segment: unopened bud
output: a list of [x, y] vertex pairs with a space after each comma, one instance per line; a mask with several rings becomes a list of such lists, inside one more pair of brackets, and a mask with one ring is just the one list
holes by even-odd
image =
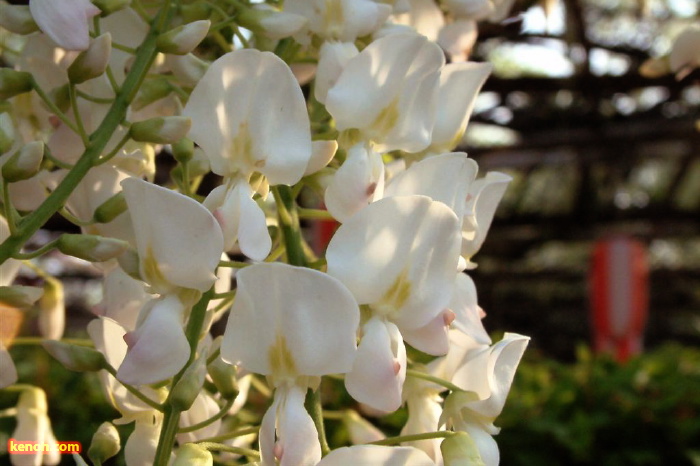
[[141, 86], [140, 91], [136, 98], [132, 104], [133, 110], [140, 110], [150, 104], [166, 97], [172, 92], [172, 86], [166, 78], [158, 78], [156, 79], [152, 79], [146, 80], [144, 84]]
[[182, 85], [189, 86], [195, 86], [203, 76], [209, 67], [208, 63], [198, 58], [194, 55], [190, 53], [182, 56], [174, 55], [170, 55], [166, 57], [166, 64], [174, 75]]
[[38, 31], [39, 27], [34, 20], [27, 5], [12, 5], [2, 2], [0, 5], [0, 27], [1, 27], [13, 33], [23, 35]]
[[57, 243], [57, 249], [63, 253], [69, 255], [92, 262], [103, 262], [117, 257], [126, 251], [129, 246], [127, 242], [113, 238], [104, 237], [95, 235], [75, 234], [62, 234]]
[[80, 53], [68, 69], [68, 76], [70, 81], [75, 84], [79, 84], [102, 75], [108, 66], [111, 53], [111, 45], [112, 41], [110, 33], [105, 33], [92, 40], [88, 49]]
[[10, 68], [2, 67], [4, 68], [0, 68], [0, 99], [8, 99], [17, 95], [31, 91], [33, 88], [33, 78], [31, 74], [27, 72], [14, 70]]
[[25, 415], [33, 411], [35, 415], [38, 414], [46, 414], [48, 410], [47, 401], [45, 393], [41, 388], [32, 386], [22, 390], [17, 405], [18, 415]]
[[201, 356], [191, 364], [185, 371], [180, 379], [171, 391], [169, 398], [169, 403], [176, 409], [180, 411], [186, 411], [191, 407], [202, 388], [206, 374], [206, 358]]
[[217, 389], [224, 399], [232, 399], [236, 397], [239, 391], [237, 386], [236, 377], [237, 370], [236, 367], [223, 361], [220, 356], [218, 357], [208, 365], [207, 368], [208, 373]]
[[110, 458], [116, 455], [120, 450], [120, 438], [119, 433], [115, 426], [109, 422], [105, 422], [99, 426], [93, 437], [87, 453], [91, 461], [95, 464], [101, 464]]
[[102, 11], [100, 16], [105, 17], [115, 12], [123, 9], [131, 5], [131, 0], [92, 0], [92, 3], [96, 6]]
[[440, 447], [445, 466], [485, 466], [482, 459], [477, 446], [473, 439], [465, 432], [457, 432], [454, 434], [444, 439], [441, 443]]
[[14, 143], [15, 139], [15, 131], [13, 123], [9, 113], [0, 113], [0, 155], [4, 154], [9, 151], [12, 147]]
[[186, 164], [192, 159], [194, 152], [194, 144], [192, 140], [187, 138], [183, 138], [177, 142], [172, 145], [172, 150], [173, 156], [175, 160], [182, 164]]
[[163, 144], [173, 143], [185, 137], [189, 131], [191, 126], [191, 120], [189, 117], [177, 116], [170, 116], [168, 117], [157, 117], [146, 120], [133, 123], [130, 129], [130, 135], [133, 140], [140, 142], [147, 142]]
[[79, 372], [96, 372], [107, 367], [107, 363], [102, 353], [94, 349], [89, 347], [71, 344], [55, 340], [47, 340], [41, 343], [45, 350], [68, 370]]
[[13, 155], [9, 159], [2, 167], [2, 178], [8, 182], [15, 182], [31, 178], [39, 172], [44, 153], [44, 143], [40, 141], [34, 141], [25, 145]]
[[184, 55], [190, 53], [206, 36], [212, 23], [208, 20], [200, 20], [185, 24], [177, 27], [160, 35], [157, 39], [156, 45], [159, 52], [177, 55]]
[[94, 213], [93, 220], [98, 223], [109, 223], [127, 210], [127, 205], [123, 193], [119, 192], [108, 199], [97, 208]]
[[208, 450], [197, 444], [193, 443], [186, 443], [179, 448], [173, 461], [172, 466], [213, 466], [213, 456]]
[[35, 302], [39, 300], [43, 293], [43, 289], [37, 287], [17, 285], [11, 286], [0, 286], [0, 303], [21, 309], [27, 309], [34, 305]]
[[41, 335], [46, 339], [57, 340], [63, 336], [65, 325], [65, 315], [64, 292], [62, 283], [58, 280], [51, 278], [47, 278], [44, 284], [44, 292], [39, 301], [39, 309], [38, 324]]
[[308, 20], [303, 16], [291, 13], [277, 11], [272, 9], [256, 8], [245, 8], [236, 17], [240, 25], [254, 32], [274, 40], [285, 38], [291, 36], [303, 28]]
[[198, 1], [188, 4], [183, 4], [180, 8], [180, 14], [183, 19], [186, 23], [190, 23], [196, 21], [210, 18], [212, 10], [211, 6], [204, 1]]
[[120, 266], [125, 273], [136, 280], [142, 281], [140, 270], [140, 260], [137, 252], [133, 249], [129, 249], [117, 257], [117, 260]]
[[57, 106], [60, 111], [66, 112], [70, 108], [71, 104], [70, 97], [69, 84], [64, 84], [64, 85], [57, 87], [53, 89], [49, 92], [49, 96], [52, 102]]

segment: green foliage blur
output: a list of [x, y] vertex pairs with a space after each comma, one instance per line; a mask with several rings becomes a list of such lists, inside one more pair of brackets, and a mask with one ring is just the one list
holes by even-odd
[[502, 466], [567, 465], [625, 466], [638, 465], [700, 465], [700, 349], [668, 344], [621, 365], [606, 355], [596, 356], [583, 346], [578, 349], [576, 362], [572, 364], [559, 363], [528, 352], [518, 370], [505, 409], [495, 423], [503, 430], [495, 438], [499, 444]]

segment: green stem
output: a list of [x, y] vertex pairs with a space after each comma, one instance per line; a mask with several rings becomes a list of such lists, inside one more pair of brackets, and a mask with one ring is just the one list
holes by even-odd
[[4, 215], [7, 222], [10, 233], [11, 236], [16, 234], [17, 228], [17, 217], [19, 216], [16, 210], [12, 204], [10, 199], [9, 188], [9, 182], [3, 179], [2, 184], [2, 195]]
[[117, 370], [113, 367], [109, 365], [104, 369], [109, 373], [131, 393], [140, 400], [149, 406], [158, 411], [163, 411], [164, 409], [163, 405], [160, 404], [151, 399], [138, 390], [137, 388], [129, 384], [124, 383], [117, 378]]
[[314, 219], [329, 220], [335, 221], [335, 219], [328, 211], [319, 209], [311, 209], [301, 208], [297, 210], [300, 218], [310, 219]]
[[318, 437], [320, 444], [323, 457], [331, 451], [327, 441], [325, 433], [325, 428], [323, 420], [323, 411], [320, 396], [320, 388], [316, 390], [310, 389], [307, 393], [305, 403], [306, 407], [316, 426], [318, 433]]
[[80, 112], [77, 101], [75, 84], [71, 83], [68, 85], [69, 97], [70, 101], [79, 135], [82, 141], [84, 146], [87, 148], [90, 142], [81, 117]]
[[235, 398], [232, 398], [227, 401], [218, 413], [212, 417], [206, 420], [201, 422], [178, 430], [178, 433], [187, 433], [196, 431], [205, 427], [224, 417], [228, 412], [235, 400]]
[[405, 442], [434, 439], [439, 438], [447, 438], [455, 435], [455, 432], [449, 431], [437, 431], [435, 432], [431, 432], [420, 434], [409, 435], [392, 437], [369, 443], [371, 445], [381, 445], [390, 446], [399, 444]]
[[221, 267], [238, 268], [244, 268], [249, 266], [253, 264], [251, 264], [246, 262], [234, 261], [225, 261], [223, 260], [219, 262], [219, 266]]
[[217, 443], [234, 438], [246, 435], [253, 434], [257, 434], [259, 431], [259, 427], [247, 427], [235, 431], [204, 439], [202, 439], [202, 442], [206, 442]]
[[13, 256], [14, 259], [22, 260], [26, 260], [35, 258], [40, 256], [50, 251], [55, 248], [58, 242], [58, 238], [53, 240], [36, 250], [31, 252], [25, 253], [16, 252]]
[[277, 206], [280, 229], [282, 233], [287, 255], [288, 263], [297, 266], [306, 266], [306, 260], [303, 250], [299, 220], [294, 199], [289, 186], [281, 185], [271, 187]]
[[455, 385], [450, 382], [440, 378], [432, 376], [423, 372], [418, 371], [414, 369], [407, 369], [406, 374], [407, 376], [424, 380], [431, 382], [444, 387], [449, 390], [457, 392], [464, 391], [463, 389]]
[[[181, 411], [172, 406], [170, 402], [170, 398], [173, 392], [171, 391], [168, 398], [165, 403], [165, 407], [163, 425], [160, 435], [157, 449], [153, 464], [155, 466], [165, 466], [169, 463], [170, 456], [174, 446], [175, 439], [178, 429]], [[196, 355], [196, 351], [206, 316], [207, 310], [207, 306], [213, 294], [213, 288], [205, 293], [192, 309], [185, 332], [190, 346], [190, 356], [187, 363], [173, 379], [171, 387], [175, 387], [189, 366], [194, 360]]]
[[[31, 345], [40, 345], [47, 340], [41, 337], [16, 337], [12, 342], [12, 346]], [[76, 345], [90, 347], [94, 346], [92, 341], [88, 339], [78, 339], [64, 338], [60, 340], [61, 342]]]
[[103, 164], [107, 162], [117, 155], [123, 147], [130, 139], [130, 132], [126, 130], [126, 134], [122, 138], [108, 154], [99, 158], [96, 164]]
[[[98, 128], [90, 137], [90, 142], [80, 158], [56, 188], [36, 210], [22, 220], [15, 233], [10, 235], [0, 246], [0, 265], [18, 252], [30, 237], [40, 228], [62, 207], [77, 185], [94, 165], [111, 138], [114, 132], [125, 117], [129, 106], [136, 94], [146, 74], [150, 68], [156, 56], [156, 39], [163, 29], [166, 22], [165, 16], [170, 17], [169, 10], [170, 2], [166, 2], [161, 14], [161, 20], [150, 31], [139, 48], [132, 67], [127, 75], [120, 91], [116, 96], [109, 111]], [[51, 106], [56, 107], [44, 93], [43, 99]], [[71, 122], [69, 126], [77, 132], [77, 128]], [[42, 92], [38, 86], [34, 86], [42, 96]]]
[[111, 104], [113, 100], [112, 98], [106, 98], [96, 97], [89, 94], [78, 89], [77, 92], [77, 96], [78, 96], [85, 100], [96, 103], [101, 104]]
[[260, 458], [260, 454], [256, 451], [251, 449], [230, 446], [222, 444], [210, 442], [199, 442], [198, 445], [210, 451], [215, 451], [228, 452], [250, 457]]
[[70, 120], [62, 110], [60, 110], [47, 94], [44, 91], [34, 79], [33, 84], [33, 88], [42, 100], [57, 117], [74, 132], [77, 134], [80, 134], [78, 128], [75, 123]]

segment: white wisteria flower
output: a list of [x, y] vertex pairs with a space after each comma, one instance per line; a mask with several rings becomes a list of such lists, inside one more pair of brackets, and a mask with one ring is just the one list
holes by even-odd
[[347, 372], [351, 368], [356, 350], [356, 333], [359, 322], [359, 309], [350, 292], [336, 279], [319, 271], [277, 263], [261, 263], [242, 269], [237, 275], [238, 291], [221, 346], [221, 357], [227, 362], [240, 365], [248, 371], [266, 375], [275, 389], [273, 401], [263, 419], [260, 432], [260, 450], [263, 465], [273, 465], [278, 461], [282, 466], [315, 465], [322, 457], [315, 424], [303, 406], [307, 388], [317, 389], [321, 375]]
[[29, 5], [32, 16], [39, 27], [46, 34], [57, 44], [67, 50], [86, 50], [90, 43], [88, 20], [101, 13], [100, 9], [88, 0], [30, 0]]
[[229, 250], [237, 239], [243, 253], [254, 260], [263, 260], [270, 251], [271, 242], [267, 229], [264, 213], [252, 198], [254, 191], [250, 184], [251, 178], [256, 172], [265, 178], [256, 182], [260, 194], [266, 195], [268, 184], [294, 184], [303, 176], [312, 154], [310, 127], [304, 96], [289, 67], [279, 58], [271, 53], [247, 49], [228, 53], [213, 63], [193, 91], [182, 114], [192, 119], [191, 137], [204, 151], [210, 161], [212, 171], [224, 177], [224, 184], [214, 189], [204, 203], [214, 213], [224, 233], [225, 249]]
[[362, 335], [353, 369], [345, 378], [346, 388], [355, 399], [379, 410], [392, 411], [401, 406], [401, 391], [406, 372], [406, 356], [404, 340], [420, 350], [435, 355], [445, 354], [448, 348], [446, 327], [455, 315], [447, 309], [452, 294], [459, 255], [459, 220], [450, 208], [425, 196], [395, 196], [375, 202], [353, 216], [339, 228], [330, 243], [327, 251], [328, 273], [343, 282], [353, 294], [359, 304], [368, 306], [369, 312], [362, 326]]

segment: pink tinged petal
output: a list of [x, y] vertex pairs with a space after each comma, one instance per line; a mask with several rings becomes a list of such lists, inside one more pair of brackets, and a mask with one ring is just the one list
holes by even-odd
[[326, 207], [333, 217], [342, 222], [346, 220], [373, 201], [382, 197], [384, 184], [384, 165], [379, 154], [367, 148], [361, 143], [349, 149], [346, 160], [333, 177], [325, 193], [325, 201]]
[[356, 332], [359, 325], [359, 309], [350, 292], [336, 279], [319, 271], [277, 263], [260, 263], [241, 270], [237, 273], [238, 291], [222, 342], [221, 349], [222, 358], [229, 363], [240, 362], [243, 367], [251, 372], [282, 377], [294, 377], [303, 375], [318, 376], [331, 373], [344, 373], [351, 369], [356, 349]]
[[472, 279], [467, 275], [463, 273], [458, 273], [455, 280], [455, 289], [450, 304], [450, 308], [456, 313], [456, 318], [453, 324], [454, 328], [469, 336], [480, 344], [491, 345], [491, 339], [483, 326], [482, 319], [483, 310], [478, 305], [476, 288]]
[[415, 194], [428, 196], [434, 200], [442, 202], [451, 208], [460, 219], [464, 212], [468, 190], [475, 179], [479, 168], [473, 159], [469, 159], [465, 153], [458, 152], [429, 157], [417, 163], [412, 164], [408, 169], [400, 173], [391, 180], [385, 191], [385, 197], [396, 196], [403, 196]]
[[492, 65], [487, 63], [463, 62], [446, 65], [441, 72], [440, 83], [437, 105], [437, 114], [432, 134], [431, 150], [438, 153], [454, 149], [462, 139], [471, 115], [478, 93], [492, 69]]
[[393, 447], [374, 445], [358, 445], [356, 446], [339, 448], [332, 451], [319, 462], [317, 466], [336, 466], [359, 465], [386, 466], [434, 466], [435, 462], [432, 460], [422, 451], [412, 447]]
[[190, 355], [190, 347], [183, 330], [183, 316], [185, 309], [178, 299], [172, 295], [159, 300], [150, 311], [147, 317], [136, 330], [125, 335], [124, 340], [128, 343], [129, 349], [117, 373], [117, 378], [122, 381], [134, 385], [150, 384], [162, 381], [176, 374], [186, 363]]
[[334, 42], [328, 42], [324, 42], [320, 49], [314, 91], [315, 98], [321, 103], [325, 103], [326, 98], [328, 91], [336, 82], [348, 61], [360, 53], [354, 43]]
[[214, 271], [218, 265], [223, 248], [223, 236], [215, 219], [205, 207], [189, 197], [135, 178], [129, 178], [121, 182], [134, 228], [138, 252], [141, 262], [141, 273], [144, 279], [160, 293], [171, 291], [170, 286], [194, 289], [204, 292], [209, 289], [216, 279]]
[[385, 198], [371, 204], [353, 216], [338, 229], [330, 243], [327, 251], [328, 273], [339, 279], [348, 287], [360, 304], [369, 304], [374, 312], [386, 316], [402, 329], [417, 329], [427, 324], [447, 307], [452, 293], [459, 252], [459, 221], [454, 213], [443, 203], [435, 202], [424, 196], [415, 195]]
[[406, 350], [400, 333], [397, 327], [390, 322], [386, 322], [375, 317], [369, 320], [363, 327], [363, 334], [352, 369], [345, 377], [345, 385], [348, 392], [354, 399], [375, 409], [387, 412], [392, 412], [399, 408], [402, 402], [401, 394], [406, 375]]
[[434, 118], [438, 73], [444, 62], [444, 57], [440, 49], [423, 36], [409, 33], [392, 35], [377, 40], [348, 62], [336, 83], [327, 94], [326, 107], [336, 121], [339, 131], [354, 128], [361, 130], [370, 139], [377, 143], [377, 151], [384, 152], [397, 149], [413, 152], [421, 151], [429, 144]]
[[276, 430], [277, 418], [280, 405], [283, 400], [282, 393], [275, 392], [272, 405], [268, 409], [264, 415], [261, 424], [259, 434], [259, 449], [261, 456], [261, 462], [263, 466], [272, 465], [276, 465], [276, 453], [280, 453], [279, 448], [276, 448]]
[[42, 31], [61, 47], [67, 50], [86, 50], [89, 46], [90, 41], [88, 24], [88, 20], [94, 16], [98, 15], [101, 11], [88, 0], [30, 0], [29, 5], [32, 16]]
[[499, 203], [505, 192], [512, 178], [505, 174], [497, 172], [489, 172], [485, 177], [474, 182], [471, 187], [465, 214], [473, 217], [476, 227], [475, 231], [469, 231], [465, 221], [465, 230], [463, 231], [462, 252], [462, 256], [469, 261], [478, 251], [484, 242]]
[[480, 416], [492, 421], [501, 413], [513, 380], [519, 362], [529, 342], [529, 337], [511, 333], [506, 333], [502, 340], [490, 347], [486, 347], [468, 358], [463, 365], [456, 372], [453, 378], [453, 382], [465, 390], [476, 392], [480, 400], [469, 403], [465, 408], [476, 413]]
[[424, 326], [416, 329], [405, 329], [402, 331], [403, 339], [413, 347], [425, 353], [438, 356], [446, 354], [449, 349], [449, 342], [448, 333], [449, 327], [455, 317], [454, 312], [449, 309], [445, 309], [442, 313], [439, 314]]
[[183, 112], [184, 116], [190, 116], [193, 120], [190, 136], [204, 151], [210, 160], [213, 171], [225, 177], [239, 173], [245, 177], [257, 171], [265, 175], [272, 184], [294, 184], [302, 177], [311, 155], [311, 143], [310, 128], [305, 99], [297, 82], [288, 66], [272, 53], [248, 49], [229, 53], [221, 57], [212, 64], [194, 89]]
[[306, 391], [298, 386], [283, 389], [278, 388], [275, 394], [277, 397], [279, 392], [284, 398], [278, 409], [277, 428], [277, 456], [280, 461], [280, 466], [314, 466], [321, 460], [321, 449], [318, 438], [318, 433], [314, 423], [304, 406]]
[[0, 341], [0, 389], [5, 388], [15, 383], [18, 379], [18, 375], [10, 353]]

